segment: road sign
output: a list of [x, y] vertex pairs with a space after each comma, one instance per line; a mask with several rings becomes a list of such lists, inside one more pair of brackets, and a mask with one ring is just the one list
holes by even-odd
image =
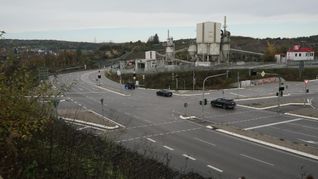
[[267, 74], [263, 71], [261, 73], [262, 78], [263, 77]]

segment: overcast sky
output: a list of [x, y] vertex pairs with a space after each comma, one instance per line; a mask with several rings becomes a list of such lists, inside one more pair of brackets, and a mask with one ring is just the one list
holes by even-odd
[[170, 29], [172, 35], [175, 39], [184, 38], [195, 38], [196, 23], [207, 21], [223, 22], [223, 17], [226, 15], [228, 19], [228, 29], [234, 35], [248, 36], [261, 38], [270, 37], [294, 37], [314, 35], [318, 35], [318, 0], [207, 0], [84, 0], [0, 0], [0, 29], [7, 32], [5, 38], [34, 39], [53, 39], [77, 41], [88, 41], [92, 42], [95, 38], [98, 42], [107, 41], [119, 42], [140, 40], [146, 41], [149, 36], [157, 32], [162, 41], [165, 39], [167, 30]]

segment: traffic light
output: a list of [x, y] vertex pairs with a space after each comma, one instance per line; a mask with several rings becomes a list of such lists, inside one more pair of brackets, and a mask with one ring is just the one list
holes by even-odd
[[306, 89], [306, 93], [309, 93], [309, 89]]
[[133, 78], [135, 81], [136, 77], [136, 73], [133, 74]]
[[207, 105], [207, 99], [205, 97], [204, 101], [204, 105]]
[[202, 105], [202, 101], [200, 99], [199, 104]]

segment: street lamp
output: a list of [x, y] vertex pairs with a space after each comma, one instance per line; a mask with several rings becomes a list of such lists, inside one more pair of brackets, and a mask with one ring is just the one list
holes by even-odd
[[205, 84], [205, 83], [208, 79], [217, 77], [222, 76], [224, 76], [228, 74], [226, 73], [221, 73], [223, 74], [212, 75], [207, 77], [203, 80], [202, 91], [202, 120], [204, 116], [204, 103], [203, 105], [204, 98]]

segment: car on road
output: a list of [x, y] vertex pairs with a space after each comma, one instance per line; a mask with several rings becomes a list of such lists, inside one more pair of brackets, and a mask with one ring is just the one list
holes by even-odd
[[125, 89], [134, 90], [136, 87], [134, 83], [127, 83], [124, 85]]
[[171, 91], [167, 90], [160, 90], [156, 92], [157, 96], [171, 97], [172, 97], [173, 93]]
[[218, 98], [216, 99], [211, 101], [211, 106], [214, 107], [220, 107], [224, 109], [234, 109], [236, 105], [236, 104], [233, 99]]

